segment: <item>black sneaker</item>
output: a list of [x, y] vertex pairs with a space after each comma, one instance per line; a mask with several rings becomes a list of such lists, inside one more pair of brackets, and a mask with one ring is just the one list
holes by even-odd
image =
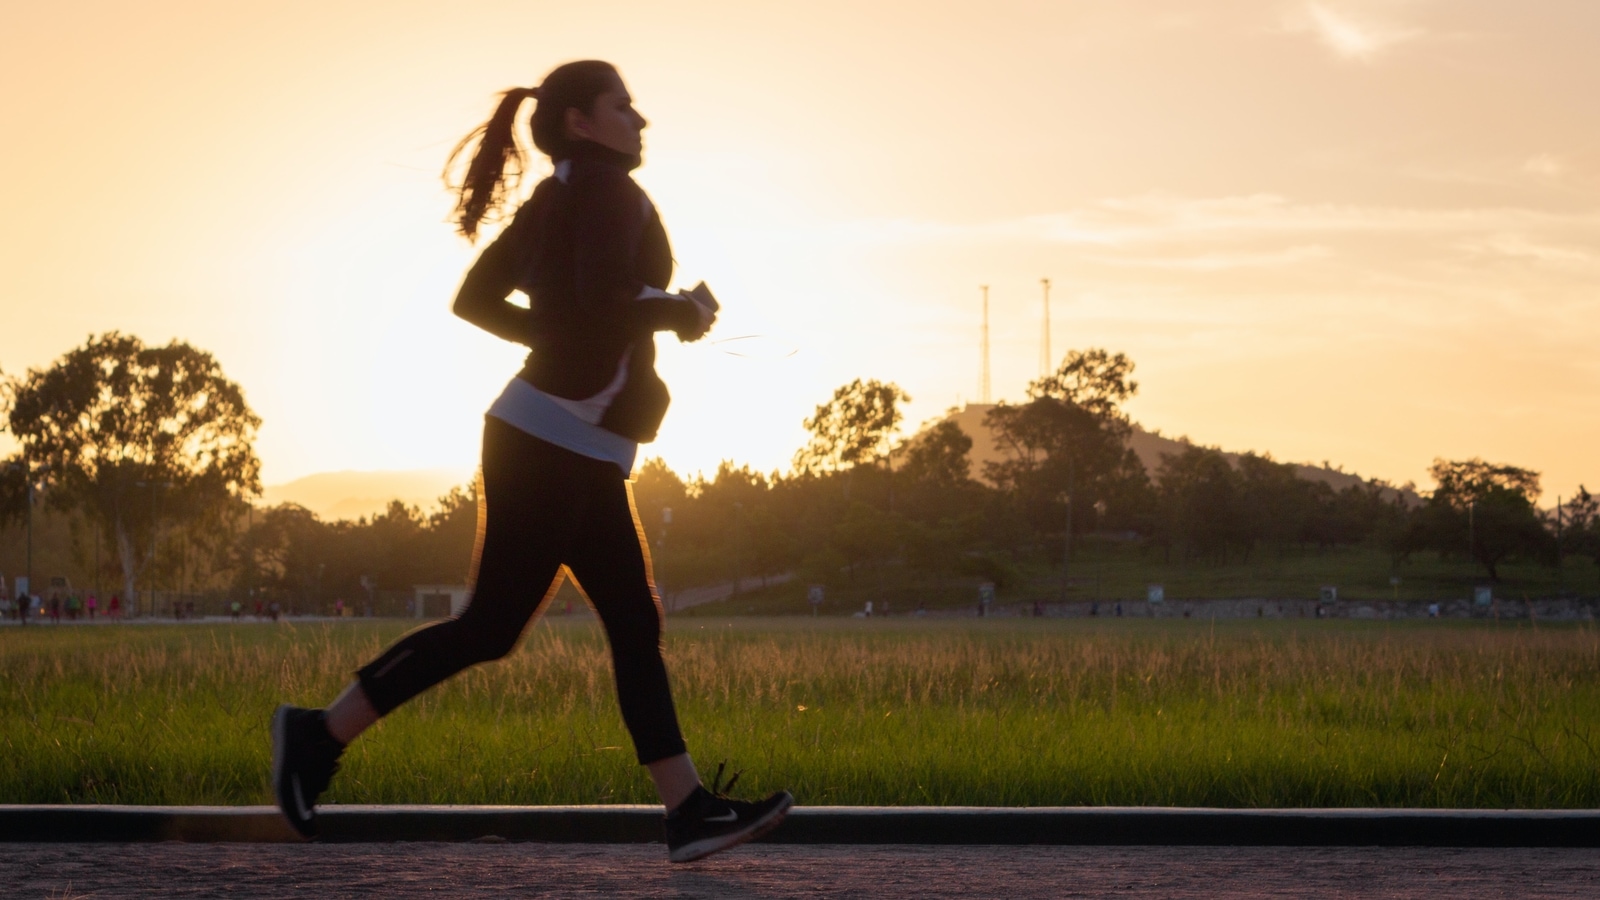
[[272, 723], [273, 755], [272, 781], [277, 805], [292, 827], [307, 839], [316, 835], [315, 803], [337, 770], [344, 747], [328, 734], [321, 710], [282, 705], [276, 710]]
[[[724, 793], [738, 779], [736, 774], [723, 789], [710, 791], [701, 786], [664, 819], [670, 861], [676, 863], [689, 862], [767, 834], [779, 825], [794, 802], [792, 795], [785, 791], [779, 791], [760, 801], [751, 802], [729, 799]], [[719, 765], [717, 778], [712, 779], [714, 790], [723, 770]]]

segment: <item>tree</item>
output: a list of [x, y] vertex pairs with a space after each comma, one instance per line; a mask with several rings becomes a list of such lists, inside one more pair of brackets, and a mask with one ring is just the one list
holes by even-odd
[[1435, 460], [1429, 471], [1438, 486], [1418, 513], [1428, 542], [1443, 555], [1464, 551], [1483, 566], [1490, 579], [1499, 581], [1498, 566], [1510, 557], [1548, 558], [1554, 549], [1554, 538], [1547, 532], [1534, 504], [1540, 492], [1538, 472], [1507, 465], [1491, 464], [1477, 458], [1464, 461]]
[[238, 568], [242, 578], [248, 581], [242, 587], [289, 594], [308, 599], [318, 589], [327, 564], [334, 551], [331, 529], [309, 510], [293, 503], [286, 503], [266, 510], [239, 542], [238, 549], [248, 556]]
[[29, 496], [25, 467], [19, 460], [0, 461], [0, 526], [13, 522], [20, 522], [26, 518]]
[[1120, 405], [1137, 393], [1139, 384], [1129, 378], [1136, 366], [1124, 353], [1112, 354], [1101, 348], [1090, 348], [1084, 351], [1070, 350], [1059, 368], [1053, 373], [1032, 383], [1027, 391], [1032, 398], [1050, 397], [1077, 406], [1104, 420], [1126, 422], [1127, 418], [1120, 409]]
[[[0, 461], [0, 527], [14, 521], [19, 522], [26, 518], [30, 501], [28, 486], [29, 473], [22, 459]], [[0, 423], [10, 414], [15, 384], [0, 372]]]
[[161, 519], [219, 531], [231, 527], [230, 508], [239, 498], [260, 493], [259, 462], [252, 445], [261, 420], [251, 411], [239, 386], [226, 378], [213, 356], [178, 340], [163, 347], [147, 347], [137, 338], [110, 331], [67, 353], [48, 369], [31, 371], [8, 386], [12, 401], [8, 425], [21, 446], [13, 460], [47, 485], [49, 502], [62, 509], [77, 509], [106, 535], [118, 558], [127, 595], [132, 596], [137, 576], [149, 565]]
[[660, 537], [663, 520], [663, 509], [674, 509], [679, 516], [683, 514], [688, 496], [687, 484], [659, 457], [652, 457], [643, 463], [633, 481], [631, 490], [640, 524], [648, 536]]
[[804, 426], [811, 434], [811, 440], [795, 456], [795, 468], [802, 472], [827, 471], [849, 469], [864, 464], [874, 464], [887, 456], [902, 417], [898, 405], [911, 399], [897, 384], [857, 379], [849, 384], [838, 388], [829, 402], [817, 407], [814, 416], [803, 421]]
[[[460, 573], [456, 576], [466, 581], [483, 509], [480, 508], [480, 481], [476, 477], [464, 487], [454, 487], [438, 500], [438, 508], [427, 518], [428, 548], [426, 563], [429, 570], [443, 575], [452, 572]], [[452, 580], [441, 576], [440, 581]]]
[[1588, 492], [1585, 486], [1580, 485], [1578, 492], [1565, 506], [1563, 520], [1558, 535], [1563, 553], [1590, 557], [1596, 564], [1600, 566], [1600, 499]]
[[884, 561], [891, 556], [898, 544], [900, 519], [868, 504], [858, 501], [850, 504], [841, 520], [833, 526], [830, 536], [830, 545], [845, 561], [852, 579], [860, 566]]
[[923, 555], [923, 563], [939, 557], [931, 548], [937, 543], [949, 548], [961, 533], [982, 534], [986, 531], [978, 522], [993, 492], [970, 477], [972, 439], [950, 418], [929, 426], [902, 445], [897, 457], [900, 461], [896, 475], [896, 511], [925, 526], [925, 530], [909, 529], [906, 536], [930, 553]]
[[696, 514], [692, 515], [693, 533], [700, 537], [712, 572], [720, 571], [730, 582], [756, 575], [768, 575], [781, 569], [787, 553], [786, 537], [779, 522], [769, 509], [770, 479], [746, 465], [736, 467], [730, 460], [720, 462], [712, 481], [697, 478], [692, 488], [695, 498]]
[[956, 488], [968, 485], [970, 466], [969, 455], [973, 442], [953, 420], [946, 419], [926, 429], [902, 445], [900, 472], [904, 479], [913, 483], [942, 488]]
[[999, 404], [987, 414], [985, 421], [1008, 458], [984, 464], [987, 477], [1021, 503], [1038, 527], [1051, 530], [1048, 523], [1061, 522], [1062, 502], [1072, 496], [1072, 528], [1104, 508], [1118, 519], [1138, 505], [1149, 480], [1136, 454], [1126, 445], [1132, 426], [1119, 405], [1137, 392], [1137, 383], [1128, 379], [1135, 365], [1123, 354], [1095, 348], [1069, 352], [1057, 372], [1033, 382], [1028, 389], [1029, 402], [1019, 405]]
[[1241, 478], [1220, 450], [1189, 446], [1177, 454], [1163, 454], [1157, 480], [1163, 514], [1163, 536], [1169, 548], [1173, 543], [1181, 544], [1186, 555], [1192, 553], [1226, 563], [1230, 546], [1246, 544], [1248, 540], [1245, 520], [1240, 511]]
[[1303, 542], [1312, 535], [1319, 513], [1331, 506], [1333, 491], [1324, 483], [1301, 479], [1292, 465], [1275, 462], [1270, 456], [1246, 453], [1239, 457], [1237, 474], [1239, 531], [1246, 548], [1246, 558], [1255, 543], [1268, 543], [1281, 549], [1290, 544]]

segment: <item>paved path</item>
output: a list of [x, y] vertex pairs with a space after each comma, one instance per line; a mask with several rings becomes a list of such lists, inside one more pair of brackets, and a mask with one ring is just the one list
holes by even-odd
[[1567, 849], [1449, 850], [1419, 848], [969, 847], [798, 845], [751, 845], [685, 867], [668, 865], [662, 845], [445, 844], [429, 843], [298, 845], [164, 843], [160, 844], [0, 844], [0, 897], [60, 900], [149, 897], [316, 898], [524, 897], [811, 898], [1085, 897], [1172, 898], [1179, 897], [1504, 898], [1600, 897], [1600, 851]]

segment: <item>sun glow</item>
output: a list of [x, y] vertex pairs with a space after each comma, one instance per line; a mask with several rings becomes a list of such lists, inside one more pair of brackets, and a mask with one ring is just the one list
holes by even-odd
[[990, 284], [995, 395], [1015, 399], [1037, 372], [1040, 277], [1053, 279], [1053, 347], [1106, 346], [1134, 357], [1144, 389], [1129, 410], [1146, 427], [1286, 459], [1333, 460], [1364, 474], [1418, 480], [1434, 456], [1500, 458], [1543, 471], [1552, 495], [1598, 477], [1584, 451], [1600, 438], [1600, 369], [1590, 362], [1600, 323], [1593, 285], [1600, 263], [1600, 145], [1582, 86], [1600, 81], [1600, 63], [1575, 36], [1594, 33], [1594, 12], [1557, 6], [1231, 2], [1177, 15], [1163, 2], [1045, 5], [1006, 3], [965, 10], [823, 2], [799, 11], [702, 0], [673, 6], [474, 3], [448, 16], [415, 4], [281, 4], [249, 11], [186, 0], [131, 5], [33, 6], [15, 11], [0, 39], [1, 115], [17, 137], [0, 154], [13, 177], [0, 187], [0, 282], [6, 305], [0, 364], [8, 374], [46, 364], [90, 334], [117, 328], [158, 344], [176, 335], [215, 353], [265, 420], [258, 446], [271, 484], [334, 469], [471, 469], [483, 411], [522, 354], [450, 317], [448, 303], [475, 250], [450, 232], [439, 169], [452, 144], [487, 115], [496, 91], [531, 82], [557, 61], [589, 55], [617, 60], [650, 126], [640, 180], [664, 212], [684, 284], [708, 280], [727, 310], [711, 340], [690, 346], [663, 337], [660, 368], [677, 398], [653, 453], [689, 473], [726, 459], [783, 469], [803, 440], [800, 421], [837, 386], [858, 377], [897, 381], [912, 395], [911, 426], [977, 394], [979, 284]]

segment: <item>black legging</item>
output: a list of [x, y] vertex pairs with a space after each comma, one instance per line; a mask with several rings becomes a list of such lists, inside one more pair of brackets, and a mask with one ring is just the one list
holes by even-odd
[[537, 439], [491, 416], [484, 429], [479, 527], [473, 561], [471, 601], [460, 616], [411, 631], [357, 673], [361, 684], [374, 709], [385, 715], [405, 701], [471, 665], [503, 657], [514, 648], [526, 624], [555, 591], [561, 566], [565, 564], [600, 616], [608, 636], [622, 715], [642, 765], [685, 753], [661, 653], [661, 608], [652, 583], [643, 537], [623, 475], [614, 463], [588, 458]]

